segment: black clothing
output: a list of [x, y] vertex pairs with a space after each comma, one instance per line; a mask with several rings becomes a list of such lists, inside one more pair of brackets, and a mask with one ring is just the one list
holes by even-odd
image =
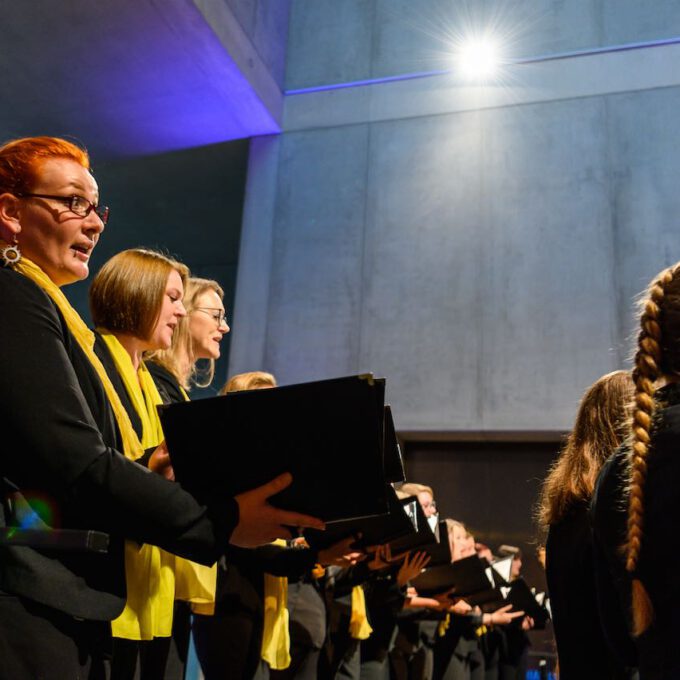
[[593, 531], [593, 551], [598, 612], [604, 635], [610, 653], [620, 666], [636, 667], [638, 663], [636, 647], [630, 633], [633, 624], [630, 617], [631, 603], [630, 597], [631, 583], [620, 549], [626, 540], [627, 508], [627, 488], [628, 451], [622, 447], [603, 465], [597, 481], [591, 505], [591, 523]]
[[318, 680], [318, 666], [321, 652], [326, 638], [327, 620], [326, 606], [317, 580], [307, 573], [301, 580], [289, 582], [287, 607], [289, 612], [290, 646], [291, 664], [286, 670], [270, 670], [270, 679], [275, 680]]
[[[641, 680], [680, 678], [680, 621], [677, 614], [680, 597], [680, 583], [675, 572], [678, 550], [674, 536], [680, 521], [680, 504], [677, 499], [677, 490], [680, 483], [680, 458], [677, 451], [680, 440], [680, 385], [672, 384], [657, 391], [655, 397], [658, 409], [655, 414], [650, 449], [647, 459], [647, 475], [644, 487], [644, 525], [640, 556], [636, 575], [647, 589], [654, 609], [654, 619], [650, 628], [636, 640]], [[619, 549], [625, 537], [628, 499], [626, 489], [627, 476], [626, 451], [622, 450], [602, 469], [594, 501], [593, 520], [596, 532], [596, 539], [602, 548], [609, 571], [602, 576], [602, 580], [611, 582], [615, 588], [621, 610], [628, 611], [627, 604], [630, 600], [630, 583], [624, 568], [624, 558]], [[610, 631], [612, 621], [605, 619], [605, 625]], [[626, 649], [621, 647], [621, 653], [625, 655]]]
[[0, 593], [0, 679], [5, 680], [62, 680], [66, 678], [81, 680], [102, 680], [106, 677], [105, 660], [108, 656], [110, 641], [110, 624], [105, 622], [79, 621], [68, 615], [24, 598]]
[[261, 652], [264, 617], [264, 573], [297, 580], [310, 570], [316, 561], [317, 552], [307, 549], [289, 548], [272, 544], [249, 550], [230, 547], [225, 556], [218, 564], [215, 612], [213, 616], [195, 615], [192, 628], [198, 657], [206, 680], [227, 677], [237, 679], [250, 680], [261, 665]]
[[561, 680], [603, 680], [617, 677], [616, 662], [610, 655], [600, 622], [597, 607], [593, 553], [593, 544], [587, 504], [579, 503], [559, 522], [550, 526], [546, 546], [546, 573], [558, 654]]
[[159, 392], [164, 404], [177, 403], [185, 402], [185, 397], [175, 376], [163, 366], [153, 361], [146, 361], [145, 363], [153, 378], [155, 384]]
[[[56, 305], [35, 283], [10, 269], [0, 269], [0, 345], [8, 360], [0, 373], [0, 407], [11, 427], [6, 428], [4, 445], [0, 451], [1, 508], [0, 526], [16, 526], [20, 521], [17, 494], [23, 495], [49, 526], [76, 529], [95, 529], [111, 534], [109, 554], [69, 553], [36, 550], [26, 547], [0, 547], [0, 590], [33, 600], [75, 617], [90, 620], [108, 621], [121, 614], [126, 598], [123, 547], [125, 539], [154, 544], [166, 550], [204, 564], [212, 564], [224, 550], [239, 515], [235, 500], [214, 502], [214, 508], [202, 506], [177, 484], [173, 484], [121, 455], [119, 434], [105, 392], [96, 372], [73, 337]], [[47, 500], [48, 513], [34, 500], [38, 497]]]

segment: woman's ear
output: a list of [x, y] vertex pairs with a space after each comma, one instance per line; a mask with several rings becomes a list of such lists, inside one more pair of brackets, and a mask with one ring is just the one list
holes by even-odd
[[0, 195], [0, 237], [8, 243], [13, 243], [20, 232], [21, 228], [19, 217], [20, 213], [20, 202], [18, 198], [10, 193], [4, 193]]

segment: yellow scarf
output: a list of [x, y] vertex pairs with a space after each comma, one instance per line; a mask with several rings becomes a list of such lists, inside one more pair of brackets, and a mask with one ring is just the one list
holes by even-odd
[[439, 637], [443, 637], [448, 629], [450, 625], [451, 616], [450, 613], [447, 613], [445, 618], [439, 623], [437, 628]]
[[[287, 608], [288, 580], [284, 577], [279, 577], [264, 573], [264, 616], [263, 635], [261, 651], [261, 658], [269, 664], [270, 668], [277, 670], [282, 670], [288, 668], [291, 662], [290, 649], [289, 615]], [[275, 545], [285, 545], [285, 541], [280, 540], [273, 541]]]
[[[146, 640], [156, 637], [166, 637], [171, 636], [174, 600], [181, 599], [203, 603], [214, 601], [216, 580], [216, 567], [206, 567], [175, 556], [157, 547], [126, 542], [126, 580], [128, 588], [128, 597], [125, 609], [119, 618], [112, 622], [113, 636], [127, 639]], [[135, 410], [142, 422], [142, 445], [144, 449], [156, 447], [163, 441], [163, 433], [157, 410], [162, 401], [151, 375], [142, 361], [136, 372], [129, 354], [115, 336], [100, 329], [101, 336], [109, 350]]]
[[351, 596], [351, 612], [349, 630], [352, 638], [358, 640], [364, 640], [368, 638], [373, 631], [368, 621], [367, 617], [364, 591], [362, 586], [356, 586], [352, 589]]

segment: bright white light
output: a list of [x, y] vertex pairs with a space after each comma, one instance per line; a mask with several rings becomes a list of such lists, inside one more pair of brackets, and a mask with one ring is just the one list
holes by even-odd
[[487, 38], [471, 39], [462, 44], [460, 49], [457, 54], [457, 63], [460, 74], [469, 79], [480, 80], [488, 79], [494, 76], [497, 72], [500, 65], [500, 59], [497, 46], [493, 41]]

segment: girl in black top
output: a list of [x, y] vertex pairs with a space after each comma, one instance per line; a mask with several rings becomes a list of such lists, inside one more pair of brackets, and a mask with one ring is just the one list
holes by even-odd
[[[680, 677], [680, 621], [677, 614], [680, 603], [680, 583], [676, 574], [678, 550], [674, 535], [680, 520], [680, 504], [677, 499], [677, 490], [680, 483], [680, 460], [678, 453], [680, 430], [680, 262], [658, 274], [641, 303], [640, 327], [633, 374], [635, 394], [632, 422], [626, 447], [604, 469], [599, 480], [594, 507], [594, 521], [597, 543], [605, 557], [603, 564], [608, 570], [601, 579], [603, 586], [611, 584], [617, 593], [609, 601], [630, 605], [632, 628], [638, 652], [641, 680]], [[607, 630], [613, 630], [611, 621], [605, 621]], [[622, 506], [627, 509], [627, 516], [619, 511]]]
[[596, 603], [593, 546], [588, 510], [596, 479], [602, 464], [620, 444], [624, 434], [628, 408], [633, 396], [633, 382], [628, 372], [616, 371], [600, 378], [584, 394], [578, 410], [573, 430], [544, 483], [539, 510], [539, 522], [548, 532], [546, 548], [546, 572], [551, 603], [552, 616], [559, 660], [560, 676], [563, 680], [601, 679], [618, 677], [617, 664], [609, 652], [598, 616]]

